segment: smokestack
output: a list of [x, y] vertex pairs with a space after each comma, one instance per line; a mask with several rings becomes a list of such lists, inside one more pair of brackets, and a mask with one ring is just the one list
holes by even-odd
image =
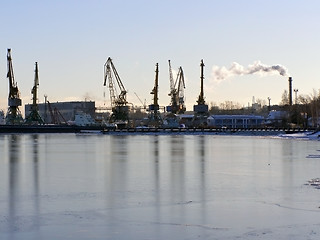
[[292, 106], [292, 77], [289, 77], [288, 82], [289, 80], [289, 105]]

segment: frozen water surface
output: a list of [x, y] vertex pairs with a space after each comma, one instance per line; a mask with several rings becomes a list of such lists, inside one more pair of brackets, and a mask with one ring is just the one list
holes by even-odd
[[87, 239], [147, 239], [316, 239], [320, 239], [320, 189], [310, 184], [320, 177], [320, 157], [311, 157], [319, 154], [319, 142], [315, 140], [296, 139], [249, 136], [187, 135], [132, 135], [128, 136], [104, 135], [46, 134], [27, 135], [0, 135], [0, 239], [68, 239], [72, 240]]

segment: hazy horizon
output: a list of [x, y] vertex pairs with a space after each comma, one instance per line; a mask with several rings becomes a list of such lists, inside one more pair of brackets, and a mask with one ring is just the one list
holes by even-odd
[[159, 2], [142, 0], [136, 1], [39, 1], [2, 2], [0, 8], [5, 10], [0, 17], [2, 24], [2, 37], [0, 41], [0, 74], [2, 78], [0, 89], [0, 109], [7, 110], [8, 85], [6, 56], [7, 48], [11, 48], [15, 78], [20, 91], [23, 104], [31, 103], [35, 61], [39, 63], [39, 102], [43, 102], [45, 93], [50, 101], [91, 100], [96, 102], [96, 106], [110, 105], [109, 90], [103, 86], [103, 66], [110, 55], [124, 85], [128, 91], [127, 100], [135, 105], [141, 105], [136, 93], [142, 101], [151, 104], [155, 73], [155, 64], [159, 62], [159, 103], [163, 106], [170, 104], [168, 60], [171, 60], [174, 77], [180, 65], [184, 69], [186, 86], [185, 93], [187, 110], [192, 110], [200, 92], [200, 62], [202, 58], [205, 65], [205, 99], [207, 104], [219, 104], [226, 101], [232, 101], [245, 106], [252, 102], [252, 98], [266, 100], [270, 96], [272, 105], [280, 103], [283, 91], [288, 89], [288, 76], [293, 77], [293, 88], [298, 90], [298, 94], [310, 95], [314, 89], [319, 89], [316, 79], [317, 75], [320, 33], [318, 23], [320, 19], [318, 12], [320, 5], [319, 1], [309, 1], [305, 3], [287, 0], [262, 2], [245, 0], [240, 2], [230, 1], [213, 1], [205, 0], [200, 3], [192, 1], [163, 1]]

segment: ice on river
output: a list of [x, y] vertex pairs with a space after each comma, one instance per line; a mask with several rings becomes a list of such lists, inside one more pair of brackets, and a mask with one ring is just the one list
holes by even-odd
[[320, 191], [318, 183], [320, 176], [320, 158], [309, 156], [316, 156], [320, 149], [318, 141], [301, 141], [300, 137], [243, 136], [209, 135], [124, 135], [27, 134], [23, 135], [0, 135], [0, 239], [26, 240], [31, 239], [68, 239], [72, 240], [91, 239], [212, 239], [320, 239]]

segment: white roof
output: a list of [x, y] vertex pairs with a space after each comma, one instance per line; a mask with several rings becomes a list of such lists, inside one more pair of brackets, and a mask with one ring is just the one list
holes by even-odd
[[263, 116], [253, 115], [213, 115], [209, 116], [209, 118], [214, 119], [264, 119], [264, 117]]

